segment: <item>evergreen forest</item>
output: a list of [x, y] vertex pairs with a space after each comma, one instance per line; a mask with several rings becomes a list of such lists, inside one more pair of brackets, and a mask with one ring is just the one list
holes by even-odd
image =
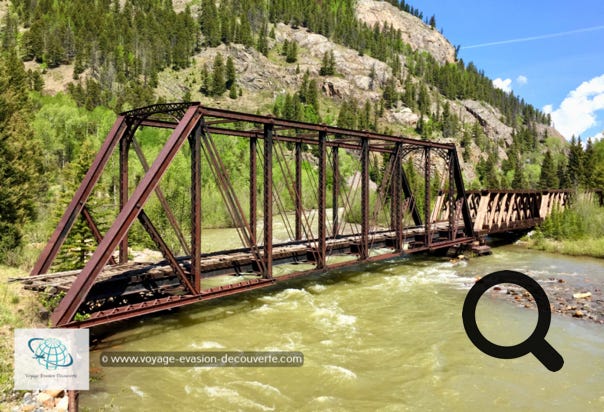
[[[201, 79], [193, 88], [212, 103], [239, 101], [247, 92], [231, 54], [218, 51], [213, 59], [197, 68], [193, 58], [207, 49], [226, 50], [234, 44], [291, 68], [297, 65], [306, 51], [295, 41], [276, 41], [275, 28], [278, 23], [324, 36], [334, 43], [387, 64], [390, 75], [383, 83], [375, 82], [380, 98], [374, 101], [328, 96], [321, 88], [324, 79], [341, 76], [333, 51], [325, 53], [315, 72], [299, 71], [299, 85], [276, 95], [268, 104], [270, 114], [285, 118], [390, 133], [402, 131], [386, 119], [385, 113], [398, 107], [408, 108], [420, 117], [416, 127], [402, 130], [411, 137], [455, 142], [464, 161], [477, 177], [466, 182], [466, 188], [604, 188], [604, 143], [574, 137], [569, 143], [542, 133], [539, 125], [551, 125], [550, 117], [519, 97], [494, 87], [491, 79], [471, 62], [440, 63], [430, 54], [404, 43], [401, 32], [386, 24], [369, 26], [355, 15], [355, 0], [192, 0], [177, 9], [171, 0], [13, 0], [0, 2], [5, 9], [0, 22], [0, 263], [29, 266], [49, 236], [112, 125], [118, 112], [165, 101], [158, 91], [159, 78], [166, 73], [194, 69]], [[488, 138], [480, 122], [464, 123], [449, 102], [466, 100], [482, 101], [497, 109], [502, 123], [513, 129], [512, 142], [507, 146]], [[186, 233], [189, 211], [182, 185], [190, 179], [187, 158], [178, 156], [161, 185]], [[114, 172], [104, 175], [88, 206], [100, 217], [100, 228], [105, 231], [115, 214], [118, 198], [116, 162], [112, 159]], [[55, 269], [76, 268], [95, 247], [85, 223], [77, 222]], [[246, 145], [223, 137], [216, 141], [235, 187], [247, 187]], [[203, 173], [203, 186], [205, 227], [228, 227], [232, 224], [208, 171]], [[145, 153], [151, 160], [167, 136], [163, 131], [145, 130], [140, 138]], [[68, 66], [74, 74], [62, 92], [49, 92], [46, 87], [54, 70]], [[406, 1], [388, 0], [392, 4], [435, 30], [436, 16], [427, 17]], [[143, 229], [135, 225], [131, 241], [138, 247], [153, 246]], [[151, 203], [148, 213], [160, 227], [169, 225], [158, 203]], [[343, 174], [351, 174], [357, 160], [352, 153], [343, 156]], [[378, 182], [385, 162], [377, 158], [372, 164], [372, 179]], [[307, 184], [315, 178], [314, 162], [305, 160]], [[404, 167], [419, 188], [422, 184], [415, 176], [411, 162]], [[249, 194], [241, 189], [241, 200], [245, 202]], [[249, 106], [246, 111], [257, 113], [260, 108]], [[188, 90], [181, 100], [191, 100]], [[304, 204], [313, 207], [311, 197]]]

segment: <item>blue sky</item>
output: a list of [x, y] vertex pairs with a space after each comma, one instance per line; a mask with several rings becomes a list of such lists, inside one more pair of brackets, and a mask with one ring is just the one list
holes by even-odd
[[537, 0], [479, 1], [457, 0], [408, 0], [407, 2], [420, 10], [427, 16], [435, 15], [437, 26], [454, 46], [461, 46], [459, 55], [466, 63], [472, 61], [503, 89], [510, 90], [537, 108], [551, 113], [556, 128], [569, 139], [574, 134], [583, 138], [594, 137], [601, 138], [604, 130], [604, 0], [548, 1]]

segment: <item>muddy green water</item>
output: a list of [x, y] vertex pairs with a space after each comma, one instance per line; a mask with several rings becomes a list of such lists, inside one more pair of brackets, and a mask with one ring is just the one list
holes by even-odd
[[[415, 257], [362, 266], [290, 283], [282, 288], [200, 304], [177, 312], [130, 322], [128, 328], [106, 337], [90, 357], [98, 379], [91, 383], [91, 390], [80, 395], [83, 410], [156, 411], [240, 410], [249, 411], [302, 411], [497, 410], [604, 410], [604, 326], [554, 315], [547, 339], [565, 358], [565, 366], [557, 373], [548, 372], [531, 354], [511, 361], [491, 358], [474, 347], [464, 332], [461, 315], [464, 298], [475, 277], [500, 269], [520, 270], [538, 278], [560, 275], [604, 278], [604, 262], [596, 259], [564, 257], [507, 246], [494, 249], [494, 255], [454, 264], [442, 259]], [[301, 351], [305, 357], [304, 366], [296, 368], [113, 368], [98, 366], [100, 350], [198, 351], [219, 350], [263, 351], [268, 350]], [[537, 319], [536, 312], [484, 295], [477, 308], [478, 323], [485, 336], [502, 345], [515, 345], [530, 335]]]

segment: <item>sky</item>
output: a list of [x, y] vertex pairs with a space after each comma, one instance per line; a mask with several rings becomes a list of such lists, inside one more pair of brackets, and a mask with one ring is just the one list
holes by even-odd
[[409, 0], [406, 2], [422, 11], [427, 18], [435, 14], [437, 26], [454, 46], [461, 46], [458, 56], [467, 63], [471, 61], [491, 79], [497, 87], [513, 93], [539, 109], [551, 114], [554, 126], [569, 140], [573, 134], [585, 140], [589, 138], [603, 138], [604, 126], [604, 0], [578, 0], [572, 1], [548, 0], [509, 0], [504, 2], [489, 0]]

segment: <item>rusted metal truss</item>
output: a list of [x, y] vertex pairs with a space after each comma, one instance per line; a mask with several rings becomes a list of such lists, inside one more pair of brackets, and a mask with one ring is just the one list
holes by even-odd
[[[80, 273], [70, 273], [64, 297], [51, 316], [52, 324], [59, 327], [88, 327], [271, 285], [279, 281], [336, 267], [469, 243], [481, 234], [533, 226], [557, 205], [562, 206], [567, 202], [568, 192], [466, 192], [455, 145], [299, 122], [206, 107], [195, 102], [156, 105], [121, 113], [31, 273], [39, 279], [55, 279], [48, 272], [76, 219], [82, 214], [94, 233], [99, 245]], [[241, 241], [241, 248], [216, 252], [202, 251], [202, 171], [210, 171]], [[103, 237], [85, 205], [117, 148], [119, 158], [119, 214]], [[179, 151], [190, 158], [190, 235], [183, 233], [160, 186], [161, 179]], [[244, 208], [223, 161], [216, 138], [249, 140], [249, 197]], [[128, 234], [137, 219], [164, 256], [166, 261], [142, 267], [128, 262]], [[143, 210], [153, 192], [156, 196], [186, 256], [178, 256], [169, 246], [158, 228]], [[136, 134], [141, 127], [173, 130], [152, 164], [148, 164]], [[345, 181], [341, 168], [344, 154], [353, 158], [359, 170]], [[132, 179], [129, 168], [131, 151], [139, 158], [144, 174], [140, 179]], [[273, 222], [280, 217], [288, 230], [288, 240], [275, 240]], [[203, 282], [212, 276], [232, 275], [235, 280], [222, 286], [212, 286]], [[303, 269], [276, 274], [273, 267], [286, 263], [305, 264]], [[293, 204], [293, 225], [287, 217], [289, 210], [283, 203], [286, 195]], [[314, 198], [313, 207], [303, 206], [310, 193]], [[314, 162], [309, 187], [303, 187], [309, 180], [309, 162]], [[334, 259], [337, 255], [350, 257], [345, 261]], [[119, 265], [111, 266], [114, 262], [116, 251]]]

